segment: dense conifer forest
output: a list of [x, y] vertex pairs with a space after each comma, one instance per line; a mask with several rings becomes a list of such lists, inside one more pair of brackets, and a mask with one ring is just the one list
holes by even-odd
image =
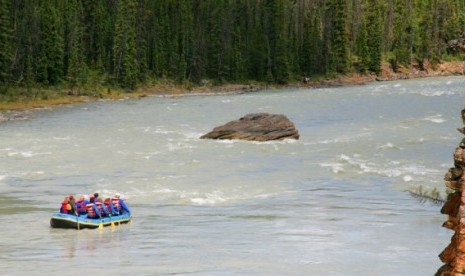
[[382, 61], [389, 62], [393, 68], [409, 65], [414, 62], [421, 65], [425, 59], [433, 63], [456, 54], [447, 50], [447, 42], [465, 32], [465, 0], [46, 0], [0, 0], [0, 95], [12, 87], [48, 87], [52, 86], [83, 87], [90, 85], [111, 86], [131, 90], [150, 81], [165, 79], [178, 83], [200, 83], [206, 80], [216, 83], [238, 83], [252, 81], [283, 84], [307, 76], [344, 74], [352, 72], [365, 73], [380, 73]]

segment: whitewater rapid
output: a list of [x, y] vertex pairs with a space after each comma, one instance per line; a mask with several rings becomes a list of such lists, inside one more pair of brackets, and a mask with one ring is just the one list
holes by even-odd
[[[239, 95], [156, 97], [119, 101], [103, 101], [34, 111], [31, 120], [1, 123], [0, 129], [0, 271], [5, 275], [57, 275], [72, 268], [82, 273], [151, 275], [159, 274], [229, 275], [431, 275], [442, 265], [437, 256], [449, 242], [453, 233], [440, 226], [447, 219], [439, 213], [440, 206], [420, 203], [405, 191], [421, 186], [425, 189], [443, 189], [442, 176], [452, 164], [452, 152], [463, 137], [455, 129], [461, 126], [460, 111], [464, 106], [464, 77], [446, 77], [373, 83], [368, 85], [332, 88], [267, 90]], [[97, 191], [104, 197], [118, 192], [124, 196], [135, 214], [133, 223], [115, 229], [72, 231], [49, 228], [49, 219], [66, 194], [89, 194]], [[283, 114], [296, 124], [301, 139], [276, 142], [212, 141], [198, 138], [216, 126], [256, 111]]]

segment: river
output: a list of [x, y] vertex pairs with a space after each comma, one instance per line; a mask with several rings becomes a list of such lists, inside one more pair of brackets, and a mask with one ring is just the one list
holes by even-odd
[[[433, 275], [442, 264], [437, 256], [450, 242], [452, 231], [440, 227], [447, 217], [439, 213], [441, 206], [419, 202], [405, 191], [422, 185], [426, 189], [436, 188], [444, 192], [443, 175], [453, 164], [452, 153], [464, 135], [455, 130], [462, 125], [459, 111], [464, 107], [465, 83], [464, 77], [444, 77], [372, 83], [368, 85], [332, 88], [267, 90], [238, 95], [167, 97], [150, 97], [134, 100], [93, 102], [35, 111], [32, 120], [7, 122], [0, 125], [0, 271], [2, 275], [73, 275], [95, 273], [99, 275], [394, 275]], [[134, 218], [130, 224], [101, 230], [67, 230], [50, 228], [49, 219], [66, 194], [89, 194], [97, 191], [104, 197], [120, 192], [131, 208]], [[260, 142], [200, 140], [200, 136], [217, 126], [255, 112], [285, 114], [296, 126], [301, 136], [298, 141]]]

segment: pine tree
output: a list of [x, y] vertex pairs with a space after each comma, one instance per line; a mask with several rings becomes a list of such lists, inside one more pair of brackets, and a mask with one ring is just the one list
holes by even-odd
[[115, 19], [117, 10], [117, 6], [120, 1], [107, 1], [85, 0], [81, 0], [84, 14], [84, 46], [87, 64], [89, 68], [95, 70], [100, 74], [106, 74], [111, 72], [114, 64], [112, 55], [115, 24]]
[[231, 8], [231, 12], [229, 14], [232, 26], [230, 36], [231, 46], [227, 59], [228, 66], [229, 70], [228, 74], [230, 80], [235, 81], [240, 81], [245, 79], [246, 70], [245, 51], [246, 29], [246, 23], [244, 19], [247, 17], [247, 9], [246, 0], [241, 0], [237, 1], [234, 1]]
[[346, 25], [347, 17], [347, 9], [345, 0], [329, 0], [326, 2], [325, 25], [325, 30], [326, 40], [325, 38], [326, 48], [327, 72], [330, 73], [346, 73], [349, 68], [349, 45], [348, 34]]
[[366, 57], [368, 71], [378, 74], [381, 72], [382, 60], [382, 15], [382, 7], [378, 1], [379, 0], [373, 0], [368, 7], [367, 16], [367, 52], [367, 59]]
[[205, 55], [206, 71], [206, 76], [210, 79], [215, 79], [221, 82], [224, 79], [226, 72], [224, 59], [228, 52], [227, 48], [224, 48], [223, 42], [228, 35], [223, 28], [223, 22], [226, 22], [225, 17], [227, 17], [226, 11], [227, 11], [225, 0], [203, 0], [205, 3], [204, 10], [205, 14], [210, 14], [205, 20], [206, 28], [208, 31], [205, 36], [206, 42], [206, 51]]
[[413, 18], [412, 0], [395, 0], [394, 5], [394, 18], [393, 37], [393, 41], [392, 50], [394, 54], [394, 58], [391, 60], [391, 64], [394, 70], [398, 70], [397, 69], [399, 65], [409, 65], [411, 61], [412, 57], [413, 37], [414, 33]]
[[289, 79], [289, 59], [287, 49], [286, 35], [285, 0], [266, 0], [266, 20], [268, 48], [268, 74], [270, 74], [273, 81], [277, 83], [286, 83]]
[[433, 14], [431, 13], [432, 9], [432, 0], [425, 0], [427, 1], [419, 2], [416, 7], [417, 12], [420, 16], [418, 19], [418, 26], [419, 34], [416, 40], [415, 46], [416, 50], [416, 55], [417, 59], [421, 62], [425, 59], [432, 59], [435, 52], [433, 40], [434, 36], [433, 25]]
[[245, 50], [245, 54], [247, 61], [247, 76], [249, 79], [261, 81], [266, 80], [267, 72], [268, 49], [265, 33], [264, 23], [262, 19], [263, 17], [263, 11], [258, 2], [248, 1], [246, 9], [246, 25], [245, 29], [247, 30], [245, 37], [246, 43]]
[[38, 57], [37, 76], [38, 81], [44, 84], [56, 85], [60, 82], [63, 76], [63, 63], [64, 53], [63, 49], [64, 43], [61, 17], [57, 9], [54, 5], [47, 2], [42, 2], [40, 10], [40, 41]]
[[147, 78], [164, 78], [181, 83], [187, 80], [198, 82], [207, 79], [212, 82], [253, 80], [285, 83], [296, 76], [304, 75], [346, 73], [353, 69], [352, 61], [357, 61], [361, 71], [380, 73], [383, 57], [388, 57], [394, 69], [427, 59], [437, 61], [447, 54], [447, 41], [456, 38], [465, 31], [465, 0], [199, 0], [110, 0], [106, 1], [84, 0], [0, 0], [0, 84], [55, 85], [66, 79], [70, 87], [114, 83], [131, 90]]
[[65, 75], [73, 93], [75, 93], [74, 89], [78, 86], [82, 86], [86, 81], [86, 67], [83, 40], [83, 35], [84, 27], [81, 20], [83, 16], [83, 9], [81, 0], [67, 0], [66, 4], [65, 23], [65, 59], [64, 63], [65, 69]]
[[360, 62], [359, 65], [359, 70], [362, 72], [366, 72], [369, 66], [370, 60], [368, 44], [368, 38], [366, 22], [364, 18], [363, 17], [360, 23], [359, 30], [356, 43], [356, 47], [355, 52], [358, 57]]
[[309, 50], [311, 54], [310, 57], [310, 74], [323, 74], [325, 71], [324, 61], [323, 54], [323, 40], [322, 33], [323, 31], [321, 27], [322, 23], [320, 12], [315, 10], [315, 16], [312, 23], [310, 31], [310, 40], [311, 42]]
[[37, 69], [40, 65], [38, 58], [41, 43], [40, 36], [40, 16], [39, 1], [29, 0], [27, 6], [23, 3], [15, 1], [12, 7], [12, 15], [13, 25], [15, 26], [13, 34], [13, 45], [15, 52], [13, 56], [12, 63], [13, 64], [11, 74], [12, 80], [19, 85], [25, 85], [30, 88], [36, 81], [37, 73], [36, 75]]
[[158, 1], [152, 1], [148, 4], [152, 12], [151, 20], [148, 24], [151, 31], [147, 42], [149, 51], [148, 56], [148, 67], [153, 73], [157, 77], [161, 78], [169, 76], [169, 62], [167, 49], [169, 48], [168, 44], [168, 37], [170, 20], [169, 9], [169, 1], [165, 0]]
[[170, 71], [172, 78], [181, 82], [187, 79], [188, 69], [189, 65], [189, 61], [191, 57], [191, 50], [193, 30], [193, 24], [192, 5], [187, 1], [180, 1], [173, 11], [176, 11], [176, 17], [173, 18], [177, 19], [172, 23], [175, 31], [174, 43], [173, 44], [175, 49], [174, 54], [172, 58], [172, 63]]
[[137, 49], [136, 53], [138, 64], [138, 79], [141, 81], [145, 80], [147, 76], [148, 63], [148, 59], [147, 36], [147, 23], [149, 15], [147, 0], [138, 0], [137, 6], [136, 17], [136, 49]]
[[10, 78], [10, 69], [12, 65], [12, 34], [13, 32], [10, 15], [11, 15], [10, 4], [10, 0], [0, 0], [0, 85], [2, 86], [6, 84]]
[[115, 27], [114, 48], [113, 46], [114, 56], [114, 75], [116, 80], [122, 87], [134, 90], [138, 82], [139, 65], [137, 60], [136, 37], [136, 0], [121, 0], [118, 4], [117, 14]]
[[323, 63], [322, 65], [323, 54], [321, 45], [323, 44], [322, 38], [321, 21], [321, 16], [319, 15], [319, 11], [315, 8], [310, 12], [306, 14], [304, 25], [304, 31], [302, 40], [303, 48], [300, 59], [301, 59], [301, 64], [300, 66], [305, 76], [308, 76], [323, 73]]
[[202, 79], [206, 76], [207, 64], [207, 33], [208, 31], [206, 22], [209, 18], [206, 8], [207, 2], [200, 0], [193, 0], [192, 8], [193, 18], [192, 53], [189, 69], [188, 79], [196, 83], [200, 83]]

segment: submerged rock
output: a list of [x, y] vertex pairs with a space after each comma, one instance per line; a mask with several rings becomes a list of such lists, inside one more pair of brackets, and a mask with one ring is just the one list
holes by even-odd
[[0, 122], [12, 121], [27, 120], [31, 118], [31, 115], [29, 111], [25, 110], [26, 111], [8, 111], [0, 112]]
[[252, 113], [254, 114], [249, 114], [237, 120], [229, 122], [224, 125], [216, 127], [210, 132], [200, 137], [202, 139], [236, 139], [252, 141], [258, 141], [281, 140], [288, 138], [295, 139], [299, 139], [299, 134], [294, 125], [286, 116], [282, 115], [263, 113]]

